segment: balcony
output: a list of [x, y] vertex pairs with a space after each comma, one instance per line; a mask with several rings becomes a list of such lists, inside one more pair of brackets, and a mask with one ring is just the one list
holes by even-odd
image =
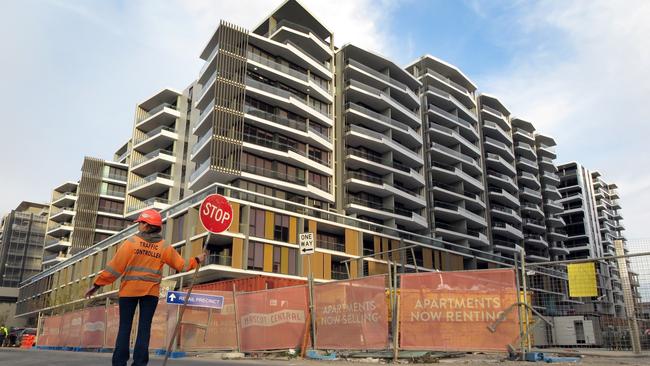
[[437, 199], [447, 202], [452, 202], [462, 200], [465, 202], [465, 207], [471, 210], [482, 210], [486, 208], [486, 204], [478, 194], [463, 189], [459, 187], [436, 181], [432, 181], [433, 186], [432, 191]]
[[549, 249], [549, 250], [557, 255], [568, 255], [569, 253], [569, 252], [566, 248], [558, 246], [551, 246]]
[[463, 170], [471, 174], [480, 174], [482, 171], [481, 166], [479, 161], [461, 152], [435, 142], [430, 143], [431, 151], [435, 153], [434, 155], [437, 162], [441, 162], [445, 164], [461, 164]]
[[482, 191], [484, 188], [483, 182], [465, 172], [460, 168], [449, 165], [436, 162], [431, 162], [431, 172], [435, 180], [440, 181], [446, 184], [453, 184], [462, 181], [466, 183], [466, 188], [472, 188], [476, 191]]
[[72, 222], [61, 222], [63, 223], [59, 223], [49, 226], [48, 225], [48, 230], [46, 234], [52, 237], [58, 238], [65, 237], [69, 237], [69, 235], [73, 230], [73, 226]]
[[510, 224], [505, 222], [495, 221], [492, 224], [492, 232], [512, 240], [519, 240], [523, 239], [523, 235], [521, 229]]
[[547, 235], [557, 241], [562, 241], [567, 240], [568, 236], [565, 230], [557, 228], [554, 228], [547, 233]]
[[348, 196], [348, 202], [346, 206], [346, 211], [350, 214], [359, 214], [369, 216], [381, 220], [387, 220], [394, 219], [398, 224], [411, 229], [420, 230], [426, 227], [427, 225], [426, 219], [421, 215], [413, 211], [396, 208], [390, 208], [376, 202], [362, 199], [354, 195], [350, 194]]
[[543, 187], [543, 194], [545, 199], [552, 200], [559, 200], [562, 196], [557, 187], [551, 185], [547, 185]]
[[147, 199], [156, 196], [158, 196], [166, 192], [173, 187], [174, 183], [173, 179], [170, 175], [158, 172], [150, 175], [144, 178], [134, 180], [129, 187], [129, 194], [140, 199]]
[[458, 227], [436, 221], [434, 230], [434, 234], [437, 238], [440, 237], [445, 241], [468, 241], [471, 247], [480, 248], [489, 247], [489, 240], [485, 234], [479, 230], [467, 229], [462, 227]]
[[[545, 216], [543, 211], [539, 205], [532, 203], [522, 203], [521, 205], [521, 209], [522, 213], [525, 212], [534, 217], [538, 219], [544, 219]], [[562, 225], [564, 225], [564, 221], [562, 221]]]
[[519, 156], [535, 161], [535, 165], [537, 166], [536, 160], [537, 156], [533, 147], [529, 144], [522, 142], [518, 142], [514, 144], [515, 150], [518, 154]]
[[522, 171], [518, 176], [518, 182], [524, 185], [529, 188], [536, 190], [540, 190], [541, 186], [536, 176], [528, 172]]
[[215, 110], [215, 101], [213, 100], [206, 108], [202, 110], [198, 117], [197, 122], [193, 125], [192, 129], [192, 133], [199, 136], [203, 136], [208, 129], [212, 128], [212, 123]]
[[487, 152], [486, 155], [486, 163], [490, 169], [494, 170], [500, 173], [506, 174], [506, 175], [510, 174], [515, 175], [516, 171], [515, 167], [509, 162], [498, 154], [491, 153]]
[[512, 177], [498, 172], [490, 169], [488, 169], [486, 173], [487, 173], [488, 184], [490, 185], [497, 186], [504, 189], [511, 191], [518, 190], [518, 186], [515, 181]]
[[393, 185], [383, 182], [382, 178], [372, 175], [366, 174], [356, 171], [348, 171], [346, 174], [346, 189], [350, 192], [366, 192], [382, 198], [393, 195], [396, 201], [408, 207], [417, 208], [422, 208], [426, 206], [426, 198], [415, 190], [397, 185]]
[[304, 150], [300, 149], [295, 145], [285, 143], [272, 139], [267, 138], [252, 134], [243, 134], [244, 150], [252, 151], [257, 155], [265, 156], [269, 158], [287, 163], [291, 165], [305, 169], [310, 169], [323, 174], [332, 174], [331, 161], [327, 154], [323, 157], [317, 157], [307, 153], [307, 149], [303, 144]]
[[319, 36], [312, 30], [305, 26], [294, 23], [284, 19], [282, 19], [273, 26], [266, 35], [268, 38], [280, 43], [284, 43], [291, 41], [299, 44], [300, 48], [305, 49], [307, 54], [309, 54], [320, 59], [327, 59], [332, 57], [332, 51], [328, 43]]
[[528, 200], [532, 202], [541, 204], [542, 202], [542, 195], [539, 191], [524, 187], [520, 187], [520, 198], [523, 198]]
[[482, 216], [471, 211], [456, 204], [440, 201], [435, 201], [433, 207], [435, 213], [435, 217], [447, 221], [451, 222], [460, 220], [464, 220], [468, 221], [468, 226], [475, 227], [487, 227], [487, 220]]
[[460, 117], [439, 107], [429, 103], [427, 112], [430, 114], [429, 119], [437, 124], [441, 124], [453, 129], [458, 128], [460, 133], [466, 138], [471, 141], [475, 141], [479, 139], [479, 136], [475, 125]]
[[421, 120], [418, 113], [410, 109], [396, 100], [389, 94], [381, 90], [355, 80], [347, 80], [345, 86], [350, 98], [354, 95], [354, 98], [365, 104], [369, 105], [378, 110], [383, 110], [391, 107], [391, 112], [394, 117], [397, 117], [404, 122], [409, 121], [411, 126], [413, 127], [421, 125]]
[[380, 83], [391, 88], [391, 92], [395, 91], [401, 94], [404, 97], [400, 97], [400, 104], [409, 105], [416, 107], [419, 103], [419, 97], [406, 85], [394, 79], [387, 75], [373, 69], [359, 62], [349, 58], [346, 61], [346, 65], [352, 70], [356, 69], [370, 76], [376, 80], [380, 81]]
[[485, 105], [481, 105], [481, 112], [485, 113], [488, 115], [507, 122], [507, 117], [499, 111], [495, 109]]
[[512, 140], [508, 132], [502, 126], [495, 122], [484, 120], [483, 123], [483, 132], [485, 136], [507, 144], [508, 146], [512, 145]]
[[347, 118], [348, 125], [351, 122], [359, 123], [365, 125], [370, 128], [379, 128], [383, 130], [392, 129], [393, 137], [408, 147], [421, 146], [422, 142], [422, 138], [419, 133], [409, 126], [401, 122], [395, 120], [389, 117], [354, 103], [346, 103], [346, 110], [345, 111]]
[[134, 216], [138, 213], [147, 209], [155, 209], [159, 211], [168, 208], [171, 204], [169, 200], [165, 198], [155, 197], [139, 202], [128, 206], [126, 212], [128, 213], [127, 216]]
[[67, 251], [71, 246], [70, 237], [62, 237], [60, 238], [53, 238], [45, 241], [44, 246], [44, 250], [48, 252], [56, 252]]
[[543, 170], [551, 172], [556, 172], [557, 168], [554, 164], [553, 159], [546, 157], [542, 156], [538, 156], [538, 164]]
[[48, 267], [52, 266], [60, 262], [61, 262], [65, 261], [68, 257], [67, 256], [64, 252], [60, 252], [60, 253], [49, 255], [44, 256], [43, 258], [42, 265]]
[[533, 145], [535, 144], [535, 137], [533, 133], [524, 130], [520, 128], [514, 128], [513, 131], [513, 139], [516, 141], [521, 141], [528, 144], [532, 146]]
[[504, 253], [514, 254], [519, 253], [518, 243], [514, 241], [508, 241], [496, 239], [497, 240], [493, 240], [495, 250], [499, 252]]
[[517, 210], [504, 206], [494, 203], [490, 207], [491, 216], [505, 222], [509, 223], [513, 223], [517, 225], [520, 225], [522, 221], [521, 217], [517, 211]]
[[354, 146], [363, 146], [378, 152], [384, 153], [388, 151], [393, 151], [394, 157], [402, 161], [408, 161], [409, 163], [419, 167], [423, 165], [424, 160], [420, 153], [409, 149], [385, 135], [375, 131], [356, 125], [348, 125], [346, 129], [347, 144]]
[[56, 207], [70, 207], [74, 206], [74, 205], [77, 200], [77, 196], [75, 192], [66, 192], [59, 195], [55, 195], [55, 196], [51, 204]]
[[314, 121], [308, 125], [307, 120], [300, 120], [287, 118], [276, 114], [264, 111], [247, 104], [244, 107], [246, 121], [252, 125], [275, 133], [279, 133], [318, 147], [327, 150], [332, 150], [332, 137], [326, 133], [321, 132], [311, 125], [317, 125]]
[[548, 226], [553, 227], [563, 227], [565, 226], [565, 222], [564, 221], [561, 217], [553, 216], [548, 217], [547, 215], [546, 220], [546, 222]]
[[478, 117], [475, 112], [471, 110], [462, 103], [456, 99], [453, 95], [443, 90], [437, 88], [431, 85], [427, 85], [423, 91], [429, 96], [427, 99], [429, 102], [439, 106], [439, 107], [447, 109], [455, 109], [463, 118], [478, 122]]
[[411, 185], [419, 185], [424, 186], [425, 182], [424, 176], [414, 169], [408, 166], [392, 160], [385, 160], [379, 155], [372, 154], [365, 151], [349, 147], [346, 150], [346, 165], [348, 169], [365, 169], [383, 175], [391, 173], [395, 175], [395, 180], [403, 181]]
[[142, 136], [135, 139], [133, 149], [145, 154], [158, 149], [165, 148], [178, 140], [179, 136], [175, 129], [167, 126], [162, 126], [148, 132]]
[[132, 165], [131, 172], [143, 176], [147, 176], [156, 172], [164, 171], [170, 167], [177, 161], [172, 151], [162, 149], [158, 149], [138, 158], [132, 160]]
[[153, 130], [161, 126], [168, 126], [176, 122], [176, 118], [180, 118], [180, 113], [173, 104], [163, 103], [162, 104], [151, 109], [142, 120], [136, 123], [136, 128], [145, 132], [145, 133]]
[[515, 157], [509, 145], [500, 141], [494, 139], [486, 136], [484, 139], [484, 145], [487, 152], [498, 154], [505, 158], [509, 161], [514, 161]]
[[544, 234], [546, 231], [546, 226], [544, 222], [544, 221], [526, 218], [525, 217], [522, 221], [523, 225], [529, 230]]
[[328, 104], [319, 105], [315, 104], [308, 104], [308, 100], [305, 96], [294, 93], [276, 86], [267, 84], [249, 77], [246, 80], [246, 93], [251, 95], [258, 99], [270, 104], [282, 103], [284, 108], [298, 114], [308, 114], [310, 118], [315, 119], [327, 125], [332, 125], [332, 117]]
[[516, 164], [518, 169], [527, 171], [531, 173], [536, 174], [539, 172], [539, 168], [536, 161], [519, 156], [516, 160]]
[[71, 222], [75, 214], [74, 208], [70, 207], [57, 208], [56, 206], [53, 206], [50, 211], [49, 220], [59, 223], [66, 222]]
[[548, 244], [544, 238], [540, 235], [535, 235], [529, 234], [524, 236], [524, 241], [526, 245], [529, 245], [539, 247], [548, 248]]
[[560, 180], [558, 175], [550, 172], [544, 171], [540, 176], [540, 177], [544, 183], [550, 185], [554, 185], [556, 186], [560, 184]]
[[545, 200], [544, 203], [544, 207], [547, 212], [551, 214], [553, 214], [562, 213], [564, 210], [563, 206], [555, 201], [551, 200]]
[[[204, 83], [202, 85], [201, 89], [201, 93], [196, 101], [195, 107], [198, 109], [203, 110], [208, 103], [209, 102], [214, 100], [215, 96], [215, 88], [214, 86], [218, 72], [213, 72], [211, 77]], [[212, 98], [206, 98], [206, 96], [210, 96]]]
[[557, 158], [556, 152], [555, 151], [555, 147], [544, 144], [538, 144], [537, 149], [540, 155], [552, 158], [553, 159]]
[[499, 187], [490, 186], [488, 189], [490, 200], [490, 202], [495, 202], [502, 205], [510, 207], [517, 207], [519, 204], [519, 200], [516, 196], [505, 190]]
[[476, 105], [474, 98], [467, 88], [455, 82], [449, 78], [427, 67], [424, 71], [424, 75], [430, 77], [433, 81], [437, 82], [438, 86], [445, 89], [452, 94], [468, 108], [474, 108]]

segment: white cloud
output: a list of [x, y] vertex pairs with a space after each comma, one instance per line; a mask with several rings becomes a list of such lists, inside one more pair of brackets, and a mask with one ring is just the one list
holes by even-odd
[[508, 51], [514, 54], [513, 62], [499, 73], [484, 77], [478, 82], [482, 89], [500, 96], [516, 114], [534, 121], [539, 130], [557, 137], [560, 162], [576, 159], [590, 169], [600, 171], [606, 181], [618, 183], [628, 237], [645, 237], [650, 236], [644, 229], [650, 219], [649, 169], [650, 153], [647, 143], [650, 127], [647, 105], [650, 95], [650, 50], [648, 42], [650, 31], [650, 2], [641, 0], [621, 2], [598, 0], [593, 1], [516, 3], [514, 11], [505, 18], [510, 31], [519, 32], [518, 39]]

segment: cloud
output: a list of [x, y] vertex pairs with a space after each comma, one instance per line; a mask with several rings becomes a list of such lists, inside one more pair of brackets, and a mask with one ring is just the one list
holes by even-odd
[[647, 38], [650, 33], [650, 2], [640, 0], [621, 3], [604, 0], [559, 2], [517, 2], [505, 16], [500, 31], [516, 35], [510, 45], [503, 45], [504, 51], [513, 53], [512, 62], [499, 72], [478, 79], [481, 89], [500, 96], [515, 114], [533, 120], [540, 131], [556, 136], [560, 162], [574, 160], [581, 162], [589, 169], [601, 171], [606, 181], [619, 184], [628, 237], [648, 237], [643, 227], [650, 219], [650, 196], [647, 192], [649, 175], [650, 155], [646, 140], [650, 132], [650, 124], [647, 115], [647, 102], [650, 98], [650, 49]]

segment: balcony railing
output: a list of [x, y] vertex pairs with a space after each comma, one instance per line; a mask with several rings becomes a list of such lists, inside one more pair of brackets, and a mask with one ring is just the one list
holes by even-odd
[[197, 123], [199, 123], [210, 113], [215, 109], [215, 102], [213, 99], [205, 108], [200, 114]]
[[372, 94], [388, 99], [396, 105], [397, 109], [401, 109], [403, 113], [404, 113], [419, 121], [420, 119], [419, 115], [402, 104], [394, 99], [391, 95], [383, 91], [356, 80], [346, 80], [346, 86], [353, 86], [364, 90]]
[[303, 33], [310, 34], [317, 38], [324, 43], [327, 44], [327, 42], [316, 34], [315, 32], [308, 27], [294, 23], [290, 21], [284, 19], [279, 22], [267, 32], [266, 36], [270, 36], [272, 34], [277, 30], [285, 26], [294, 30], [299, 31]]
[[520, 190], [521, 193], [525, 193], [538, 197], [542, 198], [540, 197], [542, 196], [540, 192], [536, 190], [531, 189], [526, 187], [522, 187]]
[[485, 219], [481, 216], [465, 208], [461, 207], [457, 205], [442, 201], [436, 201], [438, 200], [434, 201], [434, 207], [439, 207], [465, 214], [479, 221], [484, 221]]
[[534, 161], [523, 157], [517, 157], [517, 161], [523, 163], [530, 165], [536, 168], [538, 167], [537, 162]]
[[305, 185], [306, 181], [303, 175], [302, 177], [299, 176], [291, 175], [275, 170], [268, 169], [254, 165], [246, 164], [241, 164], [242, 171], [262, 176], [269, 178], [276, 179], [296, 184]]
[[326, 116], [330, 117], [331, 113], [327, 106], [323, 106], [315, 104], [308, 103], [308, 100], [306, 96], [291, 92], [287, 90], [274, 86], [253, 79], [247, 76], [246, 81], [246, 85], [268, 92], [288, 99], [293, 98], [297, 99], [305, 103], [309, 107]]
[[128, 208], [128, 212], [131, 212], [139, 210], [144, 208], [153, 206], [156, 203], [166, 204], [170, 204], [170, 201], [167, 199], [158, 197], [154, 197], [132, 205], [131, 204]]
[[520, 128], [514, 128], [513, 131], [513, 133], [519, 133], [525, 136], [529, 137], [529, 138], [534, 140], [534, 134], [530, 132], [524, 130]]
[[373, 69], [355, 60], [351, 59], [347, 59], [346, 62], [348, 64], [356, 67], [372, 75], [390, 83], [402, 89], [406, 90], [410, 90], [406, 85], [392, 78], [391, 77]]
[[505, 118], [505, 116], [499, 111], [491, 107], [484, 105], [481, 106], [482, 109], [490, 112], [493, 114], [497, 115], [498, 117]]
[[406, 165], [393, 161], [387, 162], [383, 160], [381, 156], [375, 155], [359, 149], [353, 148], [347, 148], [346, 150], [347, 154], [360, 157], [386, 166], [394, 168], [398, 170], [406, 172], [410, 172], [412, 168], [411, 168]]
[[330, 166], [330, 159], [324, 159], [312, 156], [305, 150], [301, 150], [292, 145], [283, 143], [273, 140], [255, 135], [249, 134], [243, 134], [243, 141], [246, 142], [266, 147], [272, 149], [284, 152], [292, 151], [298, 154], [323, 165]]
[[392, 126], [402, 130], [409, 133], [409, 130], [415, 131], [407, 125], [403, 123], [390, 118], [390, 117], [381, 114], [370, 109], [366, 108], [354, 103], [349, 102], [344, 106], [348, 109], [354, 110], [363, 113], [381, 121]]
[[357, 179], [368, 182], [378, 184], [383, 184], [383, 182], [382, 178], [357, 171], [348, 171], [346, 174], [348, 179]]
[[307, 132], [307, 123], [304, 121], [286, 118], [279, 115], [267, 112], [247, 104], [244, 107], [244, 112], [253, 116], [260, 118], [283, 125], [300, 131]]
[[209, 157], [208, 159], [201, 163], [197, 168], [190, 176], [190, 182], [196, 180], [194, 179], [203, 173], [203, 172], [209, 168], [211, 163], [211, 159]]
[[449, 78], [429, 68], [426, 68], [426, 73], [432, 74], [433, 75], [445, 82], [464, 92], [465, 93], [469, 94], [469, 93], [468, 89], [461, 85], [453, 81]]
[[134, 145], [136, 145], [151, 138], [160, 133], [163, 131], [167, 131], [172, 133], [176, 133], [176, 129], [166, 126], [161, 126], [149, 132], [148, 132], [143, 136], [134, 140]]
[[165, 149], [158, 149], [141, 157], [137, 159], [134, 159], [132, 166], [134, 167], [144, 162], [152, 159], [162, 154], [167, 155], [173, 157], [173, 152]]
[[153, 181], [157, 179], [158, 178], [171, 180], [172, 178], [170, 175], [158, 172], [150, 175], [144, 178], [133, 183], [132, 184], [130, 188], [133, 189], [137, 188], [143, 185]]
[[441, 150], [458, 158], [468, 163], [478, 166], [480, 166], [480, 163], [476, 160], [458, 151], [452, 149], [440, 144], [433, 142], [432, 142], [430, 147], [435, 148]]
[[381, 203], [376, 202], [363, 199], [351, 194], [348, 197], [348, 203], [353, 204], [358, 204], [374, 209], [386, 212], [408, 217], [412, 217], [413, 212], [399, 207], [391, 208], [386, 207]]
[[474, 131], [476, 131], [476, 127], [474, 125], [467, 121], [454, 114], [447, 111], [432, 104], [429, 104], [429, 109], [437, 112], [448, 118], [453, 120], [458, 123]]
[[462, 195], [466, 197], [471, 199], [476, 200], [483, 202], [483, 201], [479, 195], [475, 193], [463, 190], [447, 184], [439, 182], [434, 180], [432, 183], [433, 187], [439, 187], [451, 192]]
[[247, 58], [253, 61], [270, 67], [274, 69], [297, 78], [307, 83], [308, 79], [307, 74], [295, 69], [291, 68], [288, 66], [258, 55], [251, 52], [247, 52]]
[[487, 173], [490, 176], [494, 176], [504, 180], [506, 180], [514, 185], [516, 185], [514, 179], [511, 177], [501, 173], [497, 172], [493, 170], [488, 170]]
[[476, 148], [477, 152], [479, 149], [478, 144], [470, 141], [468, 140], [464, 137], [457, 131], [445, 126], [438, 124], [434, 123], [430, 123], [428, 128], [450, 134], [462, 141], [466, 144]]
[[489, 207], [493, 210], [494, 210], [506, 213], [517, 216], [519, 216], [518, 212], [511, 208], [508, 208], [508, 207], [495, 204], [493, 204]]
[[211, 127], [194, 145], [192, 148], [192, 154], [194, 154], [209, 140], [213, 137], [213, 130]]
[[533, 174], [528, 172], [521, 171], [519, 175], [520, 180], [522, 177], [530, 179], [537, 181], [537, 177]]
[[232, 266], [232, 258], [231, 256], [227, 256], [216, 254], [209, 254], [206, 258], [206, 260], [205, 264], [208, 265], [212, 264], [219, 265], [228, 266]]

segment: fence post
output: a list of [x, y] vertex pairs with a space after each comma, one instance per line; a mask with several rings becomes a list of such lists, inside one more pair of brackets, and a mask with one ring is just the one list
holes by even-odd
[[[523, 294], [524, 294], [522, 302], [525, 304], [524, 310], [525, 332], [525, 336], [526, 336], [524, 348], [524, 353], [530, 351], [530, 342], [529, 320], [528, 313], [529, 315], [528, 307], [532, 304], [528, 304], [527, 287], [527, 274], [525, 264], [525, 248], [521, 247], [520, 255], [521, 263], [522, 282]], [[519, 298], [520, 297], [520, 293], [518, 293]]]
[[[521, 309], [521, 305], [517, 305], [518, 318], [519, 322], [519, 339], [520, 343], [521, 361], [525, 360], [524, 340], [523, 321]], [[522, 255], [520, 251], [513, 256], [514, 258], [515, 277], [516, 289], [517, 296], [519, 296], [521, 290], [520, 283], [520, 268], [518, 258], [517, 260], [518, 255]], [[519, 299], [517, 297], [517, 302]]]
[[636, 354], [640, 354], [641, 350], [638, 325], [636, 319], [636, 315], [634, 303], [626, 260], [627, 258], [621, 256], [625, 256], [622, 240], [614, 240], [616, 254], [619, 258], [617, 259], [619, 271], [623, 288], [624, 301], [628, 322], [633, 351]]
[[240, 339], [240, 334], [239, 325], [240, 327], [239, 319], [239, 315], [237, 309], [236, 287], [236, 283], [233, 283], [233, 290], [232, 288], [233, 298], [234, 313], [235, 321], [236, 338], [237, 346], [237, 352], [240, 352], [241, 348]]
[[398, 275], [397, 268], [395, 265], [394, 270], [394, 278], [393, 282], [394, 286], [394, 294], [395, 298], [393, 302], [394, 306], [392, 310], [393, 314], [392, 319], [393, 317], [393, 363], [397, 363], [399, 355], [399, 344], [398, 340], [399, 334], [399, 308], [400, 298], [397, 293], [398, 283], [397, 279]]

